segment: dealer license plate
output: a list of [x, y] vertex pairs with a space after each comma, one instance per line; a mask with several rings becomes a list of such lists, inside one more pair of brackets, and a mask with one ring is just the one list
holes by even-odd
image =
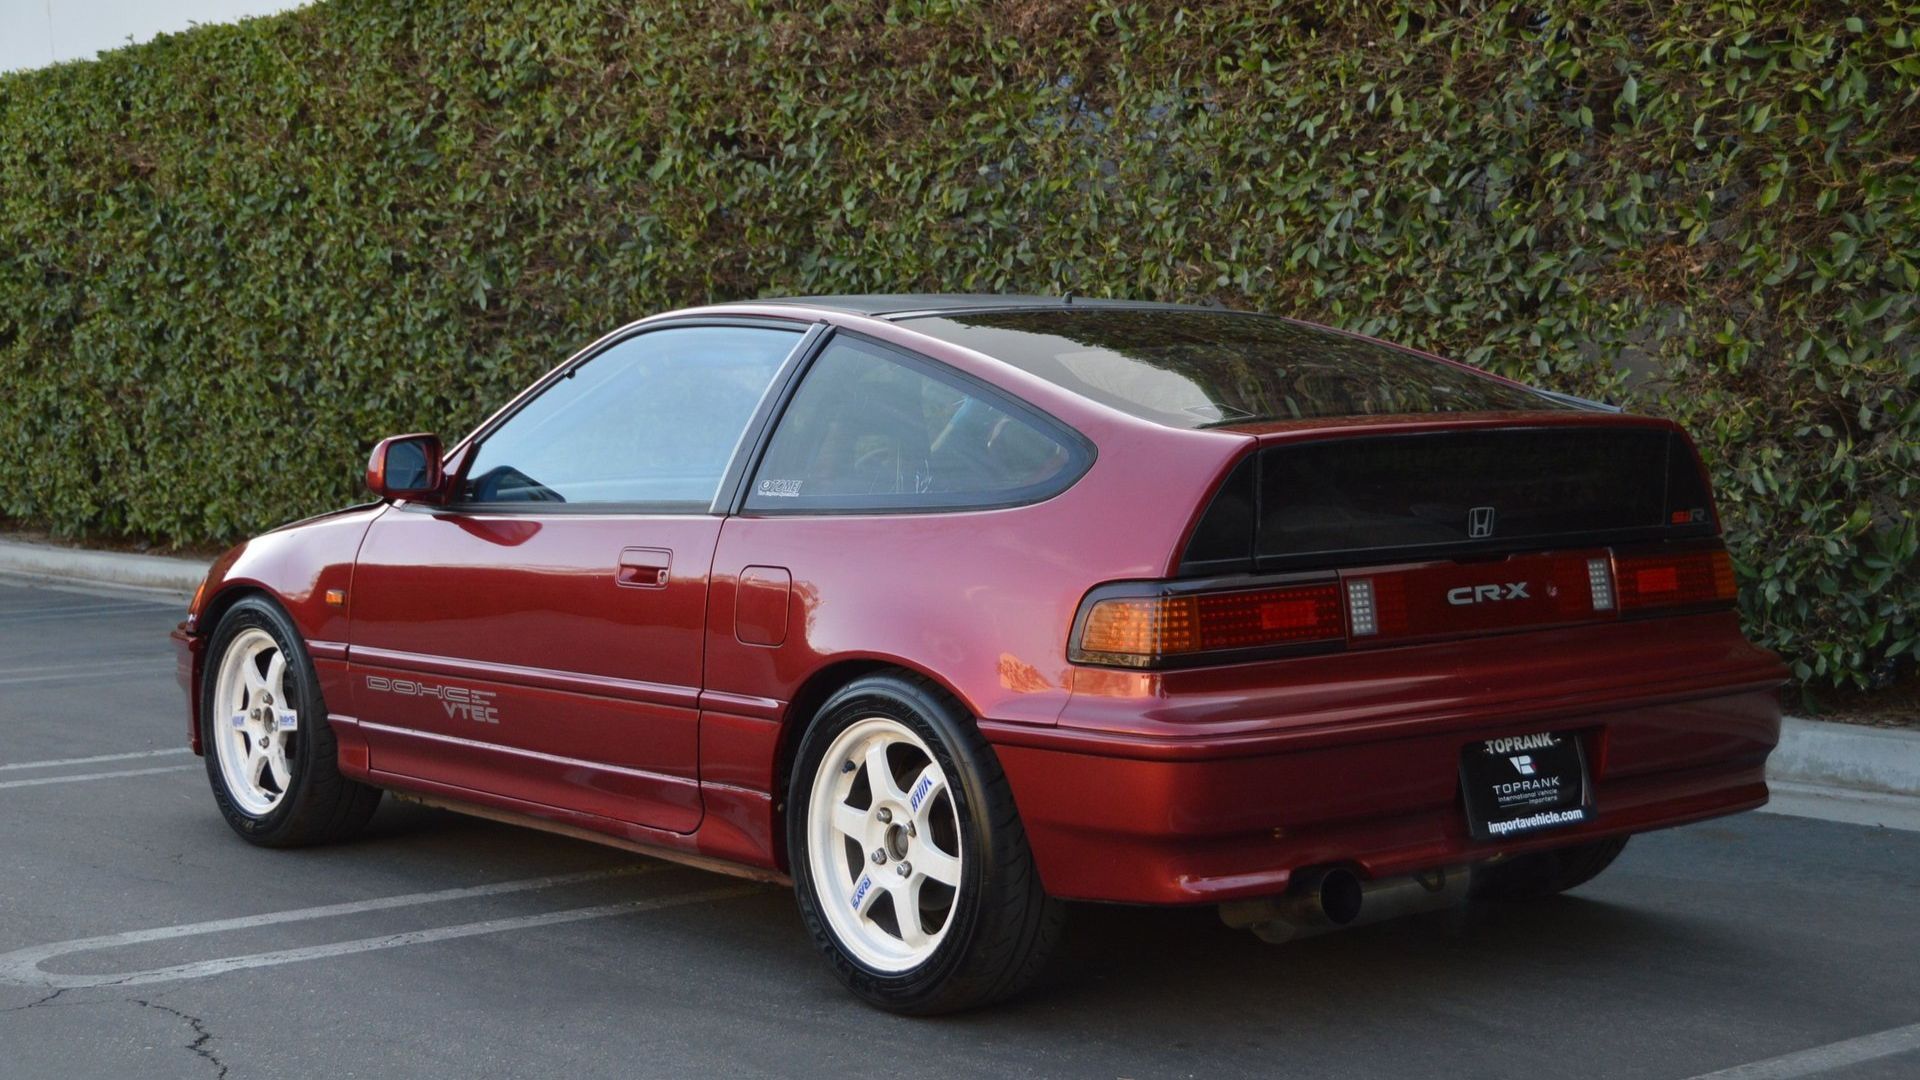
[[1462, 749], [1460, 771], [1469, 828], [1476, 839], [1499, 839], [1582, 823], [1593, 818], [1593, 808], [1582, 742], [1577, 735], [1562, 733], [1540, 733], [1473, 742]]

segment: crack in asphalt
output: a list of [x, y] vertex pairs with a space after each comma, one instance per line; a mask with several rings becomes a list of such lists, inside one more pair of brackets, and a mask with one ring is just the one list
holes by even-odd
[[[216, 1070], [216, 1080], [226, 1080], [231, 1068], [207, 1046], [217, 1039], [208, 1028], [204, 1019], [167, 1005], [146, 999], [126, 998], [120, 1002], [166, 1013], [188, 1024], [195, 1036], [183, 1048], [204, 1060]], [[9, 1014], [52, 1005], [59, 998], [73, 988], [62, 987], [28, 1004], [0, 1010], [0, 1014]], [[87, 1006], [115, 1003], [111, 1001], [96, 1000], [65, 1002], [69, 1006]]]
[[132, 1004], [166, 1013], [186, 1022], [194, 1032], [195, 1038], [183, 1048], [205, 1060], [216, 1069], [216, 1080], [226, 1080], [230, 1067], [206, 1046], [215, 1039], [203, 1019], [167, 1005], [143, 999], [130, 998], [125, 1000]]
[[34, 1001], [24, 1005], [10, 1007], [0, 1011], [0, 1013], [14, 1013], [48, 1005], [72, 988], [65, 987], [54, 990], [48, 994]]

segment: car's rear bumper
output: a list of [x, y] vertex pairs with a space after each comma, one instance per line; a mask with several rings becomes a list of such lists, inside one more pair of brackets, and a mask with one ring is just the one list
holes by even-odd
[[[1765, 762], [1780, 733], [1776, 689], [1785, 675], [1773, 654], [1720, 639], [1713, 669], [1694, 668], [1677, 682], [1655, 670], [1623, 672], [1610, 689], [1498, 700], [1488, 692], [1479, 706], [1410, 694], [1399, 709], [1372, 708], [1362, 720], [1349, 715], [1365, 692], [1340, 681], [1344, 668], [1318, 661], [1313, 674], [1351, 691], [1325, 698], [1318, 713], [1295, 695], [1303, 686], [1198, 688], [1137, 703], [1132, 731], [1121, 730], [1113, 697], [1070, 706], [1055, 728], [984, 722], [1013, 789], [1043, 880], [1051, 893], [1064, 898], [1157, 904], [1219, 902], [1284, 892], [1295, 871], [1330, 864], [1345, 864], [1370, 877], [1386, 877], [1624, 833], [1636, 833], [1758, 807], [1766, 802]], [[1595, 818], [1579, 825], [1492, 841], [1474, 840], [1467, 830], [1458, 777], [1460, 751], [1472, 741], [1545, 731], [1580, 732], [1588, 748]], [[1432, 664], [1425, 686], [1454, 679], [1482, 686], [1486, 675], [1446, 648], [1395, 658], [1376, 656], [1384, 678], [1419, 681], [1417, 665]], [[1535, 652], [1530, 666], [1551, 669], [1550, 655]], [[1268, 712], [1288, 696], [1296, 709]]]

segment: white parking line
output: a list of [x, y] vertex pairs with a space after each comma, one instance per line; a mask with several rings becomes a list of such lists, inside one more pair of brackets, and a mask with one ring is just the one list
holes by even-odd
[[1696, 1076], [1689, 1080], [1792, 1080], [1834, 1071], [1877, 1059], [1920, 1050], [1920, 1022], [1781, 1056]]
[[74, 617], [105, 617], [126, 614], [164, 612], [170, 605], [136, 601], [98, 605], [80, 605], [25, 609], [0, 613], [0, 627]]
[[[161, 662], [162, 658], [152, 657], [136, 660], [128, 659], [113, 661], [102, 664], [88, 664], [71, 667], [73, 671], [89, 673], [101, 672], [117, 668], [150, 668]], [[53, 665], [48, 662], [35, 665], [0, 669], [0, 678], [49, 674]]]
[[90, 679], [102, 676], [114, 676], [169, 671], [174, 667], [173, 663], [155, 660], [136, 663], [125, 662], [113, 665], [92, 666], [68, 671], [0, 676], [0, 685], [14, 685], [45, 682]]
[[57, 777], [40, 777], [18, 780], [0, 781], [0, 790], [116, 778], [149, 775], [199, 769], [201, 765], [177, 765], [139, 769], [103, 772]]
[[107, 985], [130, 986], [205, 977], [229, 972], [532, 927], [553, 925], [734, 898], [762, 891], [759, 885], [734, 885], [668, 896], [423, 929], [308, 947], [284, 949], [127, 972], [95, 974], [69, 974], [44, 972], [40, 965], [53, 958], [135, 944], [411, 906], [534, 890], [639, 874], [669, 868], [649, 864], [365, 900], [106, 935], [26, 948], [0, 955], [0, 983], [47, 989], [74, 989]]
[[153, 750], [110, 754], [73, 758], [0, 764], [0, 771], [29, 770], [99, 763], [192, 753], [187, 746]]
[[122, 585], [54, 578], [11, 570], [0, 569], [0, 588], [81, 596], [91, 599], [138, 603], [183, 610], [191, 591], [165, 587]]
[[21, 616], [32, 616], [50, 613], [58, 613], [106, 611], [138, 607], [150, 607], [154, 605], [142, 600], [127, 598], [110, 598], [104, 603], [88, 603], [54, 604], [6, 609], [0, 611], [0, 620]]

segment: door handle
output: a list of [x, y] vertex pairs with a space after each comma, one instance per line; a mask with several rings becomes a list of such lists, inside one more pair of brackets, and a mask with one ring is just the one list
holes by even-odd
[[623, 587], [653, 589], [665, 588], [670, 579], [671, 552], [665, 549], [632, 547], [622, 550], [617, 570], [616, 584]]

